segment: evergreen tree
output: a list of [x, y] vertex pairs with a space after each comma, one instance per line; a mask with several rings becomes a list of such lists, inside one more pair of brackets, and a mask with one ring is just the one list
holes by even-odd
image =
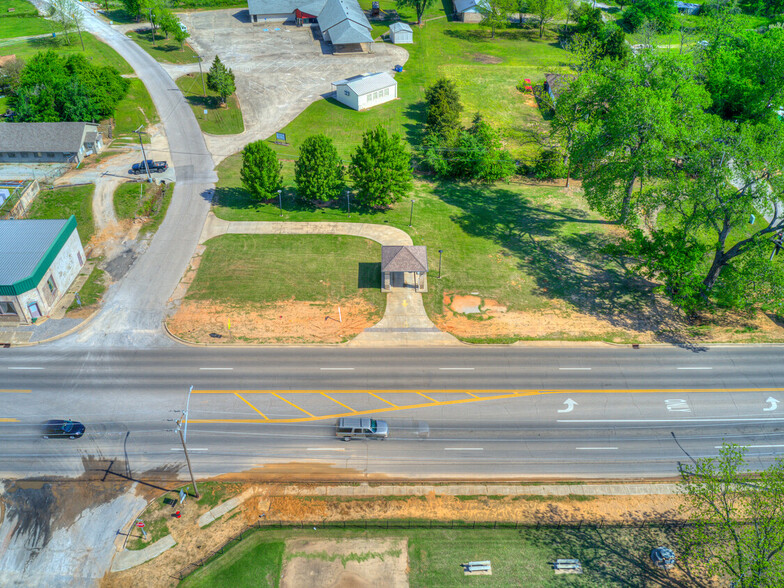
[[406, 195], [412, 187], [412, 174], [410, 166], [410, 157], [400, 136], [396, 134], [390, 135], [383, 127], [379, 126], [377, 128], [364, 133], [362, 141], [351, 158], [350, 175], [354, 183], [357, 202], [368, 207], [387, 207]]
[[322, 134], [318, 134], [305, 139], [299, 151], [299, 157], [295, 163], [295, 181], [299, 196], [306, 200], [314, 200], [327, 201], [337, 199], [340, 195], [343, 183], [343, 165], [331, 139]]
[[274, 151], [263, 141], [255, 141], [245, 146], [242, 153], [242, 164], [240, 175], [243, 186], [252, 196], [259, 200], [266, 200], [274, 197], [279, 189], [282, 189], [282, 183], [281, 166]]
[[230, 69], [226, 68], [217, 55], [216, 55], [210, 69], [207, 74], [207, 87], [219, 94], [221, 103], [225, 104], [226, 98], [236, 91], [234, 74]]
[[463, 108], [461, 104], [459, 94], [453, 81], [446, 78], [441, 78], [426, 90], [425, 96], [426, 102], [426, 133], [448, 141], [454, 137], [460, 129], [460, 114]]

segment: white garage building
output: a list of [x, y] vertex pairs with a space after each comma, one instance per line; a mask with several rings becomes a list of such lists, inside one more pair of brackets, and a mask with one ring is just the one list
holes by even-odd
[[397, 22], [389, 26], [390, 38], [394, 44], [409, 44], [413, 43], [413, 32], [411, 28], [407, 23]]
[[48, 220], [0, 220], [0, 250], [3, 254], [0, 258], [0, 323], [28, 324], [41, 317], [47, 316], [74, 281], [84, 264], [86, 259], [79, 236], [75, 216], [68, 219]]
[[331, 83], [335, 88], [335, 98], [339, 101], [356, 110], [362, 110], [388, 102], [397, 98], [397, 82], [390, 74], [383, 72], [366, 74]]

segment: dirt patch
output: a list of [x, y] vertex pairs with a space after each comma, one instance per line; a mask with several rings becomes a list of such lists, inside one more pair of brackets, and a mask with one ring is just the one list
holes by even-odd
[[408, 564], [407, 541], [403, 539], [364, 539], [327, 540], [293, 539], [287, 541], [281, 580], [280, 588], [300, 588], [304, 586], [324, 586], [344, 588], [356, 588], [376, 586], [394, 588], [404, 588], [408, 586]]
[[479, 313], [479, 308], [481, 304], [481, 297], [470, 295], [457, 295], [451, 298], [450, 308], [457, 313], [468, 314], [472, 314]]
[[552, 300], [548, 309], [526, 311], [510, 310], [497, 300], [485, 299], [481, 305], [481, 314], [470, 317], [466, 316], [479, 298], [475, 296], [454, 296], [446, 294], [443, 301], [446, 312], [432, 318], [439, 329], [465, 339], [584, 340], [596, 340], [620, 343], [652, 343], [699, 344], [713, 342], [751, 343], [784, 341], [784, 326], [773, 317], [762, 313], [752, 316], [727, 313], [706, 317], [704, 324], [699, 321], [689, 323], [663, 300], [655, 304], [660, 310], [643, 313], [601, 317], [579, 312], [567, 302]]
[[[230, 305], [212, 301], [184, 301], [168, 323], [169, 330], [175, 335], [188, 341], [207, 343], [338, 343], [346, 341], [377, 322], [381, 313], [362, 297], [356, 297], [340, 303], [340, 315], [337, 304], [296, 301], [287, 301], [266, 305]], [[338, 319], [342, 314], [342, 322]]]
[[486, 54], [479, 53], [475, 53], [472, 57], [473, 61], [484, 64], [499, 64], [503, 63], [503, 59], [499, 57]]

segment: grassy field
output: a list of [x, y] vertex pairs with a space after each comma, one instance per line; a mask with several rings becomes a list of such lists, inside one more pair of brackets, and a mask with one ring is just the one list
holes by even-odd
[[130, 83], [126, 97], [118, 105], [115, 112], [115, 136], [131, 133], [141, 125], [156, 124], [159, 120], [158, 113], [146, 88], [140, 79], [130, 79]]
[[244, 126], [241, 113], [236, 95], [228, 96], [227, 101], [227, 107], [220, 107], [218, 93], [206, 88], [206, 99], [202, 93], [206, 85], [206, 78], [203, 86], [201, 74], [188, 74], [177, 79], [176, 84], [182, 90], [185, 97], [189, 103], [203, 132], [216, 135], [238, 134], [244, 132]]
[[[352, 210], [352, 218], [347, 218], [344, 200], [339, 207], [314, 208], [298, 204], [291, 188], [284, 195], [284, 221], [338, 221], [381, 223], [399, 228], [409, 233], [415, 244], [428, 246], [430, 268], [429, 293], [423, 297], [430, 316], [442, 313], [442, 292], [466, 294], [477, 291], [484, 297], [496, 299], [513, 310], [532, 310], [546, 307], [551, 298], [566, 299], [584, 312], [610, 313], [634, 307], [642, 293], [626, 283], [618, 266], [598, 250], [610, 237], [611, 227], [588, 210], [578, 191], [570, 194], [562, 188], [518, 182], [503, 183], [487, 186], [452, 182], [434, 183], [421, 181], [415, 183], [413, 227], [408, 227], [411, 208], [410, 200], [405, 200], [382, 212]], [[227, 220], [280, 220], [277, 203], [258, 204], [242, 189], [239, 177], [240, 157], [234, 156], [221, 162], [214, 211], [216, 215]], [[439, 249], [443, 250], [442, 280], [436, 279]], [[317, 282], [321, 276], [317, 269], [308, 279]], [[290, 186], [291, 165], [284, 168]]]
[[196, 277], [188, 291], [187, 298], [198, 300], [213, 300], [231, 303], [262, 303], [288, 300], [337, 302], [360, 294], [376, 307], [384, 310], [385, 297], [380, 291], [380, 244], [357, 237], [326, 235], [223, 235], [209, 241]]
[[122, 184], [114, 192], [114, 206], [118, 219], [130, 219], [138, 217], [144, 217], [149, 219], [140, 230], [140, 235], [150, 234], [155, 232], [164, 218], [172, 197], [175, 183], [164, 185], [141, 182], [127, 182]]
[[[513, 28], [496, 33], [496, 39], [490, 39], [488, 29], [475, 25], [450, 22], [446, 19], [430, 21], [421, 29], [414, 26], [414, 44], [404, 46], [410, 54], [403, 73], [396, 74], [399, 99], [362, 112], [354, 111], [332, 99], [317, 101], [281, 131], [285, 132], [290, 146], [271, 145], [283, 158], [294, 159], [303, 140], [314, 132], [323, 132], [333, 139], [342, 157], [346, 158], [359, 142], [363, 132], [379, 124], [403, 135], [414, 149], [420, 144], [424, 111], [424, 89], [442, 75], [457, 81], [464, 107], [463, 120], [467, 126], [476, 112], [481, 112], [498, 130], [507, 147], [515, 158], [532, 159], [549, 129], [541, 114], [528, 97], [514, 88], [521, 79], [528, 78], [535, 83], [543, 81], [545, 72], [567, 71], [570, 55], [558, 46], [556, 37], [549, 31], [541, 41], [533, 29]], [[381, 2], [383, 8], [394, 8], [394, 2]]]
[[[4, 39], [17, 37], [50, 33], [54, 30], [52, 23], [39, 16], [38, 12], [31, 2], [24, 0], [0, 0], [0, 39]], [[9, 12], [12, 8], [13, 12]]]
[[[26, 61], [39, 51], [53, 50], [62, 55], [66, 55], [71, 52], [82, 53], [81, 45], [76, 34], [71, 35], [71, 44], [67, 45], [64, 39], [58, 34], [58, 38], [39, 38], [23, 40], [0, 47], [0, 55], [13, 54]], [[84, 55], [95, 65], [107, 65], [115, 67], [122, 74], [130, 74], [134, 72], [129, 64], [115, 51], [107, 45], [101, 42], [89, 33], [82, 32], [85, 48]]]
[[[79, 291], [81, 302], [81, 307], [87, 307], [97, 303], [103, 295], [106, 289], [106, 272], [95, 266], [87, 280]], [[80, 308], [80, 305], [74, 299], [68, 310], [74, 310]]]
[[[667, 585], [688, 585], [688, 581], [679, 569], [667, 575], [649, 565], [650, 548], [663, 544], [673, 546], [674, 537], [663, 529], [597, 528], [543, 528], [537, 529], [453, 529], [357, 530], [320, 529], [306, 533], [291, 529], [263, 529], [252, 534], [209, 563], [186, 578], [180, 585], [187, 587], [230, 585], [237, 588], [259, 585], [259, 579], [264, 577], [263, 585], [277, 586], [285, 556], [283, 543], [286, 539], [303, 537], [325, 539], [394, 537], [408, 539], [409, 583], [411, 587], [434, 588], [464, 585], [474, 585], [506, 587], [615, 587]], [[491, 560], [493, 570], [492, 576], [465, 578], [459, 565], [463, 561]], [[584, 574], [555, 576], [551, 564], [556, 558], [576, 558], [582, 562]]]
[[194, 63], [198, 60], [196, 54], [186, 41], [181, 48], [171, 35], [167, 41], [162, 32], [158, 31], [154, 34], [155, 42], [153, 44], [149, 27], [140, 29], [143, 32], [131, 31], [126, 32], [127, 36], [134, 40], [137, 44], [159, 62], [167, 63], [182, 64]]
[[91, 238], [95, 230], [92, 211], [92, 195], [94, 191], [94, 185], [76, 186], [59, 188], [52, 190], [43, 190], [34, 201], [29, 211], [28, 218], [33, 219], [67, 219], [72, 215], [76, 216], [78, 230], [82, 243], [86, 244]]

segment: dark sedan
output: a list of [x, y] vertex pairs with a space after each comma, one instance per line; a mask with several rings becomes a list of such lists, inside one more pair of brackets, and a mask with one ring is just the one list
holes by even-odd
[[43, 436], [45, 439], [54, 438], [64, 438], [75, 439], [81, 437], [85, 431], [85, 427], [82, 423], [68, 419], [69, 420], [50, 420], [45, 423]]

